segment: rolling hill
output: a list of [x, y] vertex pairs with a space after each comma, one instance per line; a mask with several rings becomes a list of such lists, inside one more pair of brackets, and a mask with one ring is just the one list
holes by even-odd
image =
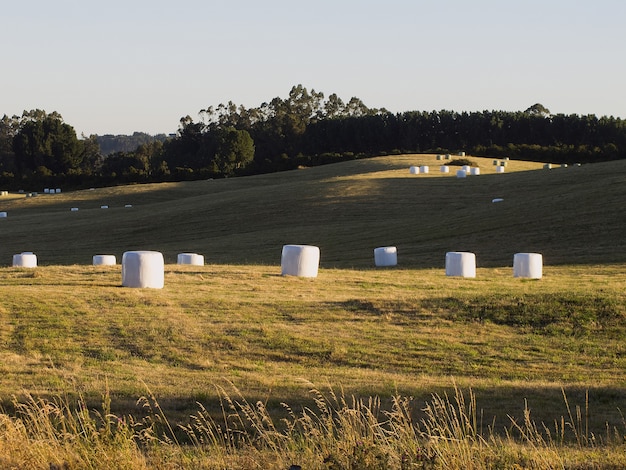
[[[475, 251], [479, 266], [510, 266], [514, 252], [541, 252], [546, 264], [601, 264], [626, 262], [626, 216], [622, 208], [626, 198], [626, 162], [620, 161], [546, 170], [538, 163], [509, 161], [504, 174], [496, 174], [492, 158], [469, 157], [481, 170], [481, 175], [456, 179], [454, 166], [448, 175], [440, 174], [436, 155], [400, 155], [372, 158], [272, 174], [218, 180], [122, 186], [51, 194], [3, 196], [0, 200], [0, 211], [6, 211], [9, 217], [0, 220], [0, 264], [10, 265], [13, 253], [35, 251], [41, 265], [90, 264], [94, 254], [121, 254], [128, 250], [145, 249], [163, 251], [167, 263], [175, 263], [177, 253], [193, 251], [204, 254], [207, 264], [279, 264], [282, 244], [313, 244], [321, 247], [321, 267], [370, 268], [373, 264], [373, 247], [397, 245], [400, 266], [411, 268], [442, 267], [446, 251]], [[415, 175], [408, 173], [411, 165], [430, 165], [430, 174]]]

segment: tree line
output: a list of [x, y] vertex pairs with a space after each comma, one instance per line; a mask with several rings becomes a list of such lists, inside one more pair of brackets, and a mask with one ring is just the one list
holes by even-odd
[[56, 112], [49, 114], [41, 110], [25, 111], [22, 116], [4, 117], [0, 121], [0, 183], [9, 189], [32, 184], [62, 184], [76, 187], [97, 184], [194, 179], [270, 172], [385, 154], [421, 152], [455, 153], [461, 150], [477, 155], [556, 163], [593, 162], [626, 158], [626, 123], [621, 118], [554, 114], [538, 103], [518, 112], [494, 111], [471, 112], [437, 111], [412, 111], [397, 113], [368, 107], [356, 96], [345, 102], [334, 93], [326, 98], [323, 93], [298, 85], [293, 87], [286, 98], [275, 98], [255, 108], [246, 108], [231, 102], [200, 110], [196, 120], [188, 116], [182, 117], [177, 134], [153, 136], [137, 133], [126, 137], [109, 135], [78, 138], [73, 128]]

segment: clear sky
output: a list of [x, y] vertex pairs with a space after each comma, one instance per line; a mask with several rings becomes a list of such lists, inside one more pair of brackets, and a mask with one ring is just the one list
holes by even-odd
[[180, 118], [189, 114], [196, 121], [200, 109], [230, 101], [253, 108], [276, 97], [286, 98], [293, 84], [329, 94], [335, 93], [346, 102], [355, 95], [369, 107], [384, 108], [394, 112], [443, 110], [462, 111], [504, 110], [518, 111], [540, 102], [553, 113], [626, 117], [626, 0], [317, 0], [306, 2], [295, 0], [169, 0], [24, 0], [3, 2], [0, 18], [2, 42], [0, 68], [0, 114], [15, 115], [31, 109], [58, 111], [79, 134], [171, 133], [177, 131]]

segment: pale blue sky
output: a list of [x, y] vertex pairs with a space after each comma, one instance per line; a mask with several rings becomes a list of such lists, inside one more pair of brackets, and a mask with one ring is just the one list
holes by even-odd
[[0, 21], [2, 52], [0, 70], [0, 114], [14, 115], [35, 108], [59, 112], [78, 134], [129, 134], [133, 132], [175, 133], [182, 115], [197, 119], [198, 110], [230, 101], [252, 108], [277, 96], [285, 98], [294, 84], [328, 94], [335, 93], [345, 101], [356, 95], [369, 107], [384, 107], [394, 112], [442, 110], [467, 111], [497, 110], [518, 111], [539, 102], [555, 113], [605, 115], [626, 118], [626, 3], [622, 0], [477, 0], [473, 1], [451, 0], [318, 0], [307, 3], [295, 0], [184, 1], [146, 0], [109, 0], [101, 3], [88, 0], [23, 0], [3, 3]]

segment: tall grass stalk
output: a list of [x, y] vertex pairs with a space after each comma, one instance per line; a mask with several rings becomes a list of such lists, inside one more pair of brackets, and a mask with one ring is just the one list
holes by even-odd
[[456, 386], [453, 396], [433, 394], [423, 407], [418, 410], [412, 398], [395, 395], [387, 406], [377, 397], [359, 398], [330, 390], [326, 393], [312, 387], [313, 405], [295, 411], [286, 404], [279, 420], [272, 416], [273, 410], [263, 401], [250, 402], [233, 386], [231, 391], [217, 386], [221, 404], [218, 410], [210, 410], [199, 404], [198, 410], [185, 425], [171, 426], [153, 394], [139, 399], [149, 413], [141, 421], [113, 415], [109, 410], [110, 396], [105, 392], [101, 411], [89, 410], [80, 396], [75, 404], [67, 396], [49, 400], [29, 396], [23, 401], [14, 400], [12, 414], [0, 413], [0, 468], [100, 469], [171, 469], [176, 468], [227, 469], [287, 469], [300, 467], [304, 469], [463, 469], [518, 468], [556, 469], [563, 468], [618, 468], [625, 466], [624, 433], [615, 433], [616, 441], [601, 443], [585, 434], [582, 410], [572, 412], [567, 402], [568, 416], [558, 423], [554, 437], [546, 425], [534, 423], [527, 405], [521, 422], [513, 420], [505, 435], [497, 433], [491, 425], [483, 431], [474, 393], [470, 390], [467, 396]]

